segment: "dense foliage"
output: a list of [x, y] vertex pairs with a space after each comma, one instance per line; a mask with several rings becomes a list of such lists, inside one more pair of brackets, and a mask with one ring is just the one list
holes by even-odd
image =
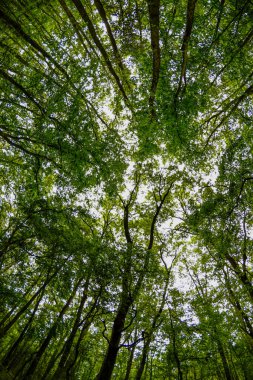
[[0, 4], [0, 113], [0, 193], [0, 289], [1, 297], [0, 320], [0, 379], [95, 379], [244, 380], [251, 380], [253, 375], [253, 257], [253, 202], [252, 66], [253, 8], [251, 0], [2, 0]]

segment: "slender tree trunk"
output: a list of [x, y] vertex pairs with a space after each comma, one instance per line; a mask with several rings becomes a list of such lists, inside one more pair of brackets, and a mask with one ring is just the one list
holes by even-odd
[[42, 376], [43, 380], [49, 378], [50, 373], [54, 365], [61, 354], [62, 352], [62, 348], [59, 352], [59, 348], [57, 347], [54, 351], [48, 363], [45, 371]]
[[110, 72], [114, 78], [122, 94], [125, 101], [128, 101], [128, 98], [126, 94], [120, 79], [114, 69], [107, 53], [97, 34], [95, 29], [90, 18], [89, 18], [88, 14], [81, 1], [79, 0], [72, 0], [72, 1], [75, 5], [80, 15], [86, 23], [88, 27], [91, 36], [93, 40], [100, 52], [103, 57], [108, 68]]
[[166, 298], [167, 290], [169, 282], [171, 269], [168, 270], [166, 266], [166, 268], [168, 277], [167, 277], [162, 297], [162, 301], [160, 306], [153, 319], [151, 327], [146, 339], [145, 341], [144, 339], [144, 344], [142, 352], [142, 356], [140, 364], [135, 378], [136, 380], [140, 380], [143, 374], [143, 373], [147, 359], [149, 352], [150, 346], [153, 336], [154, 332], [157, 327], [157, 323], [162, 313], [164, 306]]
[[244, 309], [241, 305], [235, 294], [229, 281], [229, 279], [227, 275], [224, 270], [224, 274], [226, 281], [226, 286], [231, 297], [231, 299], [230, 300], [235, 309], [238, 311], [242, 321], [243, 326], [243, 330], [247, 335], [251, 337], [251, 344], [253, 344], [253, 327], [249, 318]]
[[63, 376], [66, 372], [66, 368], [68, 363], [68, 359], [73, 343], [74, 340], [78, 330], [80, 323], [81, 316], [83, 311], [84, 305], [87, 299], [88, 294], [87, 290], [88, 286], [88, 280], [87, 280], [83, 294], [81, 300], [77, 313], [77, 315], [72, 329], [70, 334], [63, 347], [63, 350], [61, 358], [56, 371], [53, 377], [53, 379], [58, 379], [63, 377]]
[[136, 346], [133, 346], [131, 349], [129, 358], [127, 363], [127, 367], [126, 374], [124, 380], [129, 380], [130, 375], [133, 361], [134, 353]]
[[27, 311], [29, 307], [40, 293], [44, 290], [53, 277], [55, 276], [57, 272], [55, 272], [51, 277], [47, 278], [45, 282], [44, 283], [30, 299], [17, 313], [9, 323], [1, 329], [0, 334], [0, 338], [2, 338], [17, 321], [21, 316], [21, 315]]
[[230, 263], [234, 270], [234, 271], [239, 279], [243, 284], [245, 286], [245, 290], [247, 290], [253, 304], [253, 287], [251, 282], [249, 278], [248, 277], [247, 272], [243, 272], [240, 267], [238, 263], [230, 254], [226, 254], [226, 258], [229, 263]]
[[90, 324], [92, 323], [92, 318], [91, 320], [84, 324], [75, 347], [75, 353], [73, 356], [73, 358], [69, 358], [68, 362], [66, 366], [66, 380], [70, 380], [71, 378], [71, 372], [73, 368], [77, 361], [79, 353], [79, 348], [82, 341], [87, 333], [89, 329]]
[[77, 283], [72, 292], [69, 298], [63, 307], [56, 320], [50, 328], [46, 338], [44, 340], [39, 349], [36, 353], [30, 365], [23, 378], [23, 380], [33, 380], [34, 378], [34, 373], [42, 357], [42, 356], [49, 345], [51, 341], [51, 340], [55, 334], [58, 325], [64, 314], [65, 314], [69, 307], [73, 299], [82, 280], [80, 279]]
[[[173, 185], [173, 181], [161, 198], [159, 205], [156, 205], [156, 209], [151, 222], [149, 241], [143, 267], [138, 279], [130, 294], [131, 282], [129, 276], [131, 272], [132, 260], [131, 255], [133, 242], [130, 234], [129, 225], [129, 207], [130, 203], [124, 204], [124, 220], [123, 220], [125, 236], [128, 247], [127, 251], [127, 255], [122, 282], [122, 286], [121, 301], [113, 324], [112, 331], [107, 352], [101, 367], [100, 371], [96, 377], [96, 380], [107, 380], [111, 379], [112, 374], [116, 361], [119, 348], [119, 345], [123, 330], [124, 330], [125, 322], [129, 309], [136, 299], [139, 293], [143, 283], [149, 263], [151, 253], [154, 241], [154, 233], [157, 219], [164, 203]], [[130, 198], [133, 196], [133, 191]]]
[[223, 346], [220, 340], [218, 338], [217, 341], [218, 351], [219, 353], [223, 364], [223, 368], [225, 373], [226, 380], [233, 380], [231, 376], [230, 370], [228, 364], [224, 350]]
[[173, 353], [177, 367], [178, 371], [178, 380], [183, 380], [183, 375], [181, 367], [181, 363], [179, 358], [177, 349], [176, 344], [176, 333], [174, 329], [172, 318], [171, 314], [170, 317], [170, 321], [172, 332], [172, 337]]
[[5, 357], [4, 362], [3, 360], [3, 365], [9, 368], [10, 368], [10, 365], [9, 365], [12, 358], [19, 346], [23, 340], [28, 329], [31, 325], [40, 303], [43, 297], [44, 293], [44, 289], [38, 299], [35, 306], [31, 316], [26, 324], [23, 329], [18, 338], [11, 347]]
[[[85, 321], [83, 325], [82, 329], [79, 335], [77, 342], [75, 346], [75, 352], [73, 356], [74, 357], [69, 358], [66, 367], [67, 370], [66, 375], [66, 380], [71, 379], [71, 371], [75, 364], [78, 358], [80, 345], [85, 336], [88, 331], [89, 327], [91, 324], [96, 313], [97, 312], [93, 313], [97, 306], [97, 304], [102, 292], [102, 288], [100, 288], [100, 290], [96, 298], [94, 303], [91, 308], [86, 315], [84, 319]], [[79, 327], [84, 322], [80, 322], [78, 326]]]
[[[17, 307], [17, 305], [15, 305], [3, 318], [0, 323], [0, 329], [3, 325], [4, 327], [5, 322], [10, 318]], [[38, 283], [39, 281], [39, 277], [37, 277], [36, 281], [33, 282], [31, 287], [29, 287], [29, 289], [24, 293], [23, 298], [27, 298], [26, 297], [31, 291]]]
[[148, 340], [144, 341], [144, 345], [143, 347], [141, 361], [136, 375], [135, 380], [141, 380], [141, 379], [145, 366], [149, 351], [149, 349], [151, 341], [151, 335], [146, 339]]
[[149, 103], [150, 108], [153, 116], [155, 115], [154, 106], [155, 96], [159, 79], [160, 73], [160, 65], [161, 61], [160, 52], [159, 38], [160, 20], [160, 0], [148, 0], [148, 5], [149, 17], [151, 37], [152, 58], [152, 80], [150, 92]]

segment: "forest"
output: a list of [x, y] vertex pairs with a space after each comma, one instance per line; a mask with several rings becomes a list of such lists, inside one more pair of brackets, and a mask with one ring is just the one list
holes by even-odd
[[0, 0], [0, 342], [0, 380], [253, 380], [253, 222], [253, 0]]

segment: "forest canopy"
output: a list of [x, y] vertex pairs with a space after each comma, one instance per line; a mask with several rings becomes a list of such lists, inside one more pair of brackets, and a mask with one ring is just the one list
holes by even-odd
[[253, 135], [252, 131], [253, 59], [253, 4], [250, 0], [0, 0], [0, 267], [0, 345], [0, 379], [37, 380], [110, 380], [151, 380], [252, 380], [253, 368], [253, 201]]

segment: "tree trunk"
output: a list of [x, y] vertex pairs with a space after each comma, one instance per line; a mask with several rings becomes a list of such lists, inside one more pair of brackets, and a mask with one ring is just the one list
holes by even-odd
[[77, 283], [72, 292], [69, 298], [63, 307], [56, 320], [50, 328], [46, 338], [44, 340], [39, 349], [36, 353], [34, 358], [31, 363], [23, 378], [25, 380], [31, 379], [31, 380], [35, 379], [33, 375], [37, 367], [42, 356], [49, 345], [51, 340], [55, 334], [58, 325], [64, 314], [65, 314], [69, 307], [82, 280], [80, 279]]
[[71, 378], [71, 373], [72, 369], [76, 363], [78, 358], [79, 353], [79, 349], [81, 342], [84, 338], [89, 329], [90, 324], [92, 323], [92, 318], [91, 320], [86, 322], [83, 327], [80, 334], [76, 344], [75, 347], [75, 355], [74, 353], [73, 357], [69, 358], [68, 362], [66, 366], [66, 380], [70, 380]]
[[223, 346], [220, 340], [218, 338], [217, 340], [217, 344], [219, 353], [222, 360], [223, 366], [223, 367], [225, 374], [226, 380], [232, 380], [232, 378], [230, 372], [230, 371], [226, 357], [223, 347]]
[[[4, 327], [5, 322], [10, 318], [17, 307], [17, 304], [15, 304], [12, 308], [3, 318], [0, 323], [0, 329], [3, 325]], [[23, 295], [23, 298], [26, 298], [29, 293], [33, 290], [38, 283], [41, 275], [38, 277], [37, 278]]]
[[141, 380], [142, 375], [144, 370], [147, 358], [149, 351], [149, 349], [151, 341], [151, 334], [145, 342], [144, 340], [144, 345], [143, 347], [141, 361], [136, 375], [135, 380]]
[[74, 357], [69, 358], [66, 367], [67, 368], [66, 379], [71, 379], [71, 371], [75, 364], [78, 358], [80, 345], [85, 336], [88, 331], [89, 327], [91, 324], [93, 320], [96, 313], [92, 314], [96, 308], [99, 297], [101, 296], [102, 288], [100, 288], [100, 290], [96, 298], [94, 303], [91, 308], [86, 314], [85, 319], [84, 317], [85, 322], [84, 323], [83, 322], [79, 323], [78, 328], [83, 324], [83, 326], [78, 338], [77, 342], [75, 346], [75, 352], [73, 356]]
[[130, 355], [127, 363], [127, 367], [126, 374], [124, 380], [129, 380], [129, 378], [132, 366], [133, 358], [134, 357], [134, 353], [136, 346], [134, 345], [131, 350], [130, 353]]
[[31, 325], [40, 303], [43, 297], [45, 288], [40, 295], [37, 301], [31, 316], [28, 321], [25, 325], [23, 329], [18, 338], [11, 347], [5, 357], [4, 362], [3, 360], [3, 365], [9, 368], [10, 368], [10, 362], [14, 354], [18, 348], [18, 347], [23, 340], [26, 332]]
[[29, 307], [40, 293], [44, 290], [53, 277], [58, 273], [56, 271], [51, 277], [47, 278], [45, 282], [44, 283], [30, 299], [18, 312], [8, 324], [1, 329], [0, 334], [0, 338], [2, 338], [17, 321], [21, 316], [23, 313], [27, 311]]
[[56, 371], [53, 377], [53, 379], [57, 379], [62, 378], [66, 371], [68, 363], [68, 359], [73, 343], [75, 337], [77, 333], [80, 323], [80, 321], [84, 305], [87, 299], [87, 296], [88, 280], [85, 285], [85, 287], [81, 300], [77, 313], [77, 315], [72, 329], [70, 334], [63, 347], [62, 354], [61, 358]]
[[116, 361], [117, 355], [119, 349], [119, 345], [127, 314], [131, 305], [133, 301], [127, 294], [122, 300], [119, 306], [118, 311], [113, 324], [112, 332], [109, 343], [108, 349], [104, 360], [99, 373], [96, 378], [96, 380], [107, 380], [111, 379], [111, 377], [114, 367]]

